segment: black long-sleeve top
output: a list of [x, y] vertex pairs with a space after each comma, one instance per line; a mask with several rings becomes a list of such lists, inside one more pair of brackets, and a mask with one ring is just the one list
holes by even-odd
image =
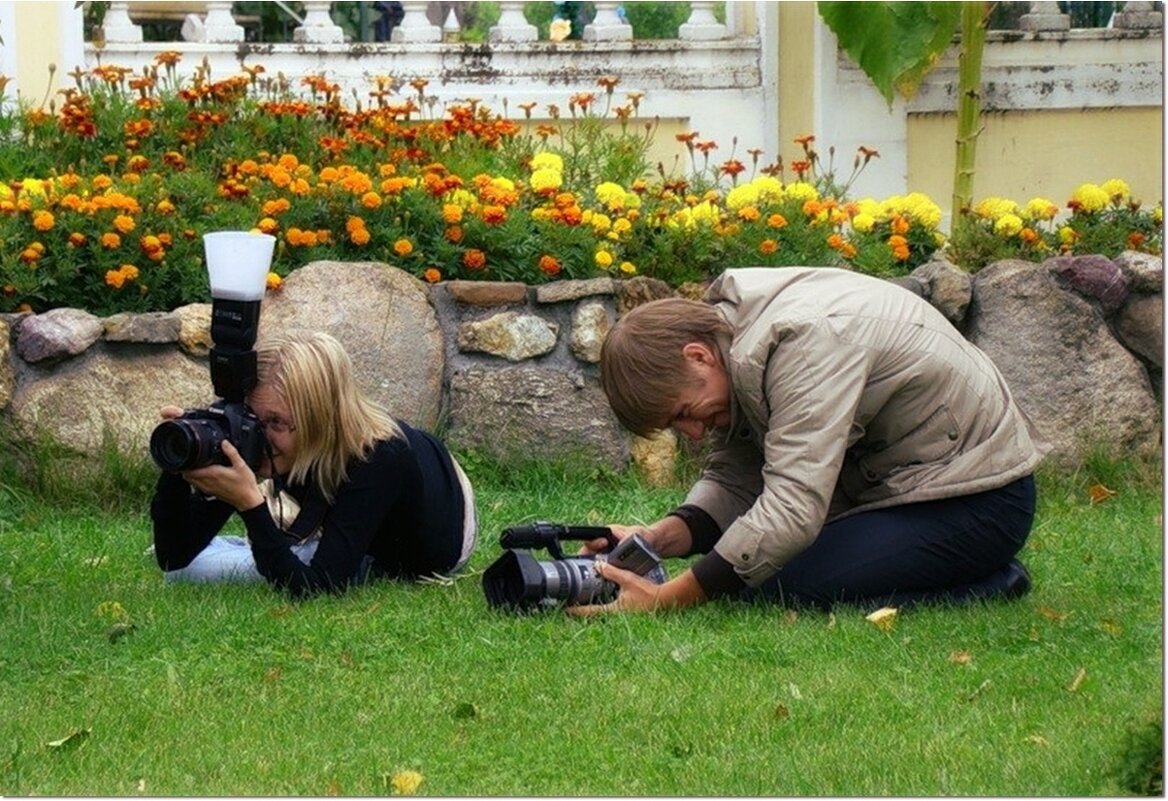
[[[273, 586], [284, 588], [297, 597], [324, 591], [343, 591], [354, 578], [366, 554], [373, 557], [378, 575], [408, 578], [449, 570], [456, 564], [462, 549], [465, 501], [450, 455], [441, 440], [398, 420], [403, 436], [377, 442], [367, 460], [353, 459], [348, 466], [348, 480], [339, 487], [324, 517], [320, 542], [310, 564], [303, 563], [290, 549], [296, 541], [277, 527], [266, 503], [240, 513], [259, 572]], [[235, 509], [225, 502], [199, 494], [178, 474], [162, 473], [151, 504], [156, 561], [165, 572], [186, 567], [223, 527]], [[309, 490], [308, 484], [284, 487], [303, 506]]]

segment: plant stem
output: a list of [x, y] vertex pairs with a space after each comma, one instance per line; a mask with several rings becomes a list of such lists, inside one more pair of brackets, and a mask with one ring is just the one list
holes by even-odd
[[952, 208], [953, 227], [956, 227], [972, 206], [977, 140], [981, 130], [979, 123], [981, 103], [981, 70], [989, 8], [988, 2], [968, 2], [963, 4], [961, 23], [961, 44], [959, 59], [956, 154]]

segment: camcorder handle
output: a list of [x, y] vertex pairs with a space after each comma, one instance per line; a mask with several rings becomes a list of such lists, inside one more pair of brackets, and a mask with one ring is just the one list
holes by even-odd
[[503, 530], [500, 536], [500, 545], [506, 549], [545, 549], [556, 559], [566, 558], [560, 546], [560, 541], [586, 541], [603, 538], [608, 544], [605, 553], [617, 547], [618, 540], [609, 527], [583, 526], [571, 526], [542, 521], [537, 521], [531, 524], [510, 527]]

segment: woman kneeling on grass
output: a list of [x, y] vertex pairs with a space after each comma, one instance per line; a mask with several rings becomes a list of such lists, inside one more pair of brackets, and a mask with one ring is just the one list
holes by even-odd
[[[246, 400], [262, 424], [268, 448], [255, 473], [229, 441], [221, 446], [231, 465], [213, 465], [160, 476], [151, 506], [156, 559], [169, 580], [201, 582], [262, 579], [299, 597], [322, 591], [338, 592], [372, 578], [414, 579], [457, 572], [467, 563], [476, 540], [474, 497], [469, 481], [442, 441], [391, 416], [366, 397], [353, 379], [351, 359], [337, 340], [324, 333], [269, 338], [257, 348], [257, 385]], [[243, 521], [248, 537], [216, 536], [235, 510]], [[183, 414], [178, 407], [164, 407], [162, 417], [170, 420]]]
[[[1039, 459], [1025, 420], [996, 366], [928, 303], [902, 288], [876, 278], [830, 268], [751, 268], [728, 270], [708, 289], [705, 302], [669, 298], [638, 306], [619, 320], [603, 343], [601, 382], [617, 417], [629, 429], [643, 436], [669, 427], [694, 440], [711, 437], [711, 450], [702, 475], [678, 509], [648, 527], [615, 526], [618, 537], [637, 530], [662, 556], [706, 555], [663, 586], [600, 562], [596, 570], [622, 588], [611, 604], [573, 607], [574, 614], [681, 607], [720, 597], [767, 598], [791, 605], [955, 603], [1022, 596], [1030, 587], [1028, 572], [1014, 557], [1028, 537], [1035, 509], [1034, 468]], [[604, 541], [593, 541], [584, 550], [598, 552]]]

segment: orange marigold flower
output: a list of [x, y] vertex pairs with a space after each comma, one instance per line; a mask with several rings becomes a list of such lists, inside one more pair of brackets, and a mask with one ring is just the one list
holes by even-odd
[[1025, 244], [1032, 244], [1038, 240], [1039, 236], [1037, 232], [1032, 228], [1026, 227], [1020, 231], [1019, 236]]
[[834, 250], [840, 250], [845, 242], [844, 237], [838, 233], [834, 233], [827, 238], [827, 245]]
[[768, 238], [761, 241], [758, 248], [759, 252], [764, 255], [769, 255], [775, 253], [778, 249], [778, 241]]
[[463, 229], [459, 225], [454, 225], [447, 228], [444, 235], [447, 240], [453, 243], [457, 243], [460, 242], [463, 236]]
[[1127, 238], [1127, 244], [1129, 249], [1134, 250], [1139, 250], [1144, 244], [1146, 240], [1146, 236], [1144, 234], [1137, 232], [1131, 232]]
[[894, 235], [889, 237], [888, 241], [888, 245], [893, 248], [906, 247], [907, 245], [907, 240], [902, 235]]
[[481, 214], [483, 221], [489, 224], [500, 224], [506, 220], [506, 207], [499, 205], [490, 205], [483, 207]]
[[486, 264], [486, 256], [481, 250], [472, 248], [467, 250], [463, 255], [462, 260], [464, 266], [471, 270], [479, 270], [484, 268]]
[[259, 222], [257, 226], [262, 233], [271, 235], [279, 229], [279, 224], [273, 217], [264, 217]]
[[72, 232], [69, 236], [68, 241], [71, 246], [76, 247], [81, 247], [85, 245], [87, 241], [87, 237], [83, 234], [79, 232]]
[[552, 256], [545, 254], [539, 259], [538, 266], [541, 272], [549, 276], [553, 277], [559, 274], [562, 270], [562, 266], [559, 260]]
[[891, 229], [894, 234], [902, 235], [908, 232], [910, 225], [908, 220], [902, 216], [896, 214], [891, 221]]
[[93, 178], [92, 183], [93, 188], [100, 191], [109, 188], [113, 182], [111, 178], [107, 175], [98, 175]]
[[793, 141], [801, 146], [807, 146], [815, 141], [815, 136], [812, 134], [802, 134], [802, 135], [795, 137]]
[[414, 250], [414, 244], [407, 238], [400, 238], [394, 242], [393, 248], [395, 253], [400, 257], [408, 257]]
[[168, 215], [175, 212], [176, 208], [170, 200], [165, 199], [158, 202], [155, 207], [157, 212], [164, 215]]
[[363, 227], [352, 229], [348, 234], [350, 241], [354, 244], [360, 246], [367, 245], [371, 238], [371, 235], [367, 229]]
[[739, 218], [749, 222], [757, 221], [761, 217], [761, 213], [756, 206], [745, 206], [737, 212]]
[[37, 210], [32, 217], [32, 224], [35, 229], [42, 232], [48, 231], [53, 228], [55, 221], [54, 216], [49, 212], [45, 210]]
[[893, 248], [893, 257], [898, 261], [905, 261], [909, 258], [910, 254], [909, 248], [906, 246], [898, 246]]
[[461, 222], [463, 215], [463, 211], [462, 207], [456, 204], [444, 204], [442, 208], [442, 216], [444, 221], [448, 224], [453, 224]]
[[21, 260], [26, 263], [32, 264], [39, 260], [42, 254], [33, 248], [29, 247], [23, 250], [20, 255]]
[[115, 289], [121, 289], [125, 281], [125, 277], [120, 270], [110, 270], [105, 273], [104, 280], [106, 284]]
[[430, 267], [423, 272], [423, 279], [427, 282], [432, 284], [441, 281], [442, 277], [440, 270], [434, 267]]
[[118, 215], [114, 218], [113, 223], [114, 227], [118, 229], [118, 231], [124, 234], [134, 230], [136, 225], [133, 219], [129, 215]]
[[101, 242], [102, 246], [109, 249], [118, 248], [121, 244], [121, 237], [116, 233], [110, 232], [102, 233]]
[[782, 215], [778, 213], [773, 213], [767, 217], [767, 226], [772, 228], [779, 229], [783, 228], [788, 224], [786, 218]]

